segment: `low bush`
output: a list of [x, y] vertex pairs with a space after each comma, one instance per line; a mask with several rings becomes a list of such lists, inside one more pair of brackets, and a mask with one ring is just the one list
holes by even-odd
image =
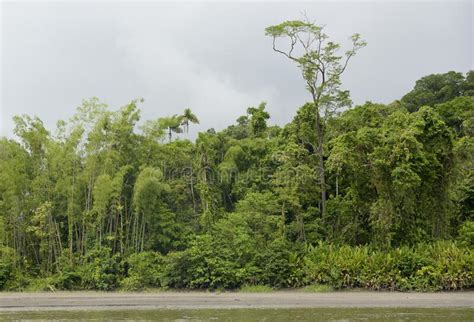
[[13, 267], [12, 263], [8, 258], [4, 258], [0, 257], [0, 290], [2, 290], [5, 286], [8, 281], [9, 281], [13, 274]]
[[7, 282], [10, 278], [12, 274], [12, 269], [10, 264], [0, 260], [0, 290], [2, 290]]
[[338, 247], [331, 245], [321, 244], [315, 247], [309, 247], [305, 260], [305, 269], [309, 282], [331, 286], [336, 289], [361, 288], [376, 290], [384, 289], [406, 291], [412, 290], [419, 291], [456, 290], [473, 287], [472, 267], [474, 267], [473, 252], [468, 248], [460, 247], [450, 242], [439, 242], [429, 245], [419, 245], [413, 248], [407, 247], [398, 248], [387, 251], [373, 250], [369, 246], [352, 247], [346, 246]]
[[44, 278], [39, 278], [31, 279], [31, 280], [25, 290], [31, 292], [54, 292], [58, 289], [55, 286], [56, 282], [54, 277], [46, 277]]
[[461, 245], [472, 248], [474, 245], [474, 221], [468, 220], [463, 223], [459, 230], [459, 234], [458, 238], [460, 242]]
[[33, 279], [25, 273], [20, 270], [14, 270], [13, 274], [12, 275], [9, 280], [5, 283], [4, 290], [11, 291], [24, 291], [28, 289]]
[[137, 291], [152, 287], [161, 287], [161, 279], [163, 268], [163, 258], [158, 252], [143, 252], [130, 255], [124, 262], [123, 265], [125, 273], [125, 277], [120, 282], [121, 289], [129, 291]]
[[239, 287], [245, 279], [245, 268], [237, 262], [233, 260], [233, 254], [232, 250], [226, 247], [220, 247], [214, 243], [212, 237], [208, 235], [203, 235], [195, 239], [191, 244], [189, 248], [182, 252], [170, 253], [165, 260], [162, 283], [164, 287], [201, 289], [205, 288], [214, 289], [218, 289], [222, 288], [229, 289], [234, 289]]
[[110, 248], [103, 247], [103, 248], [92, 250], [84, 257], [83, 264], [77, 269], [81, 277], [81, 285], [83, 289], [98, 290], [104, 290], [106, 291], [115, 289], [118, 284], [118, 279], [122, 272], [119, 264], [120, 260], [117, 255], [113, 255]]

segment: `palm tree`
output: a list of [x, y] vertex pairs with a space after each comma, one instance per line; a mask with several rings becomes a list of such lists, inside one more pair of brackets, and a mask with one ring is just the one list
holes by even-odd
[[185, 126], [186, 132], [187, 134], [189, 130], [189, 123], [199, 124], [199, 121], [196, 115], [192, 113], [191, 109], [187, 108], [186, 108], [181, 116], [182, 123], [180, 124], [184, 126]]
[[179, 116], [175, 114], [174, 116], [161, 118], [160, 117], [159, 122], [161, 127], [167, 130], [170, 143], [172, 138], [172, 133], [182, 133], [183, 131], [181, 127], [180, 126], [182, 123], [182, 116]]

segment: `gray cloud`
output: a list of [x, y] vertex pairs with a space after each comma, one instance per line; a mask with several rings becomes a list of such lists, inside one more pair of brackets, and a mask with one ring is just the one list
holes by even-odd
[[282, 124], [291, 120], [297, 107], [309, 99], [300, 76], [295, 66], [271, 50], [271, 40], [264, 36], [264, 27], [289, 19], [298, 19], [304, 9], [309, 17], [326, 26], [326, 32], [344, 44], [351, 33], [360, 32], [369, 44], [353, 61], [344, 79], [344, 86], [350, 90], [355, 104], [369, 100], [386, 103], [398, 98], [412, 87], [415, 80], [427, 74], [455, 70], [464, 72], [473, 68], [473, 7], [471, 1], [447, 2], [389, 2], [235, 3], [220, 4], [214, 3], [102, 3], [38, 3], [2, 2], [1, 81], [1, 135], [12, 135], [12, 115], [27, 113], [40, 116], [51, 129], [58, 119], [69, 119], [83, 98], [95, 96], [115, 108], [137, 97], [146, 98], [141, 106], [143, 118], [148, 119], [178, 113], [188, 106], [201, 118], [201, 124], [193, 128], [193, 132], [213, 127], [220, 129], [230, 124], [250, 106], [267, 100], [273, 123]]

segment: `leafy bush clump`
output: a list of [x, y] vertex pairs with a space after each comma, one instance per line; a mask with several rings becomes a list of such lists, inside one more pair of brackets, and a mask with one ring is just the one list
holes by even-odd
[[336, 289], [361, 288], [376, 290], [384, 289], [406, 291], [412, 290], [421, 291], [454, 290], [472, 288], [473, 284], [472, 268], [474, 264], [472, 250], [458, 246], [449, 242], [440, 242], [430, 245], [419, 245], [413, 248], [407, 247], [396, 248], [388, 251], [372, 250], [367, 246], [354, 247], [344, 246], [340, 247], [324, 244], [309, 248], [305, 258], [305, 270], [310, 283], [329, 285]]
[[195, 239], [191, 244], [189, 248], [182, 252], [170, 253], [165, 261], [165, 269], [163, 273], [163, 286], [175, 288], [189, 288], [196, 289], [203, 288], [216, 289], [220, 288], [231, 289], [238, 288], [245, 279], [245, 269], [239, 265], [239, 263], [233, 260], [233, 254], [232, 250], [226, 247], [220, 247], [214, 243], [211, 235], [203, 235]]
[[472, 248], [474, 245], [474, 221], [473, 221], [467, 220], [469, 221], [464, 222], [460, 229], [459, 230], [459, 236], [458, 238], [461, 244], [461, 245]]
[[54, 292], [57, 290], [55, 286], [55, 279], [52, 277], [47, 277], [43, 278], [40, 278], [32, 279], [28, 285], [26, 289], [27, 291], [36, 292]]
[[1, 247], [0, 245], [0, 290], [4, 289], [4, 288], [8, 281], [12, 278], [13, 274], [13, 250], [6, 247]]
[[12, 268], [10, 264], [11, 263], [5, 262], [7, 261], [0, 260], [0, 290], [2, 290], [7, 282], [10, 278], [12, 274]]
[[161, 278], [163, 266], [163, 258], [158, 252], [144, 252], [140, 253], [136, 253], [131, 255], [125, 260], [123, 265], [127, 275], [120, 281], [120, 285], [121, 289], [129, 291], [138, 291], [148, 287], [161, 287]]
[[287, 241], [283, 239], [277, 239], [255, 255], [255, 277], [254, 284], [263, 284], [279, 288], [284, 287], [294, 287], [301, 286], [304, 278], [301, 271], [299, 269], [301, 265], [299, 251], [292, 249], [292, 245]]
[[165, 287], [203, 289], [237, 289], [245, 283], [254, 284], [255, 277], [260, 271], [254, 264], [258, 251], [255, 245], [255, 240], [251, 235], [251, 231], [243, 217], [231, 213], [228, 217], [223, 218], [216, 223], [208, 233], [195, 237], [185, 251], [169, 253], [165, 258], [162, 285]]
[[447, 242], [438, 242], [427, 247], [428, 256], [433, 259], [433, 267], [428, 267], [432, 270], [430, 282], [436, 289], [449, 290], [455, 290], [472, 288], [474, 286], [473, 279], [474, 255], [472, 248], [465, 248], [459, 247], [455, 244]]
[[32, 277], [19, 270], [14, 270], [14, 272], [11, 277], [6, 283], [4, 287], [5, 290], [10, 291], [24, 291], [28, 289], [32, 281]]
[[81, 285], [83, 289], [98, 290], [103, 290], [107, 291], [115, 289], [118, 283], [118, 278], [121, 272], [119, 265], [120, 261], [117, 255], [113, 255], [110, 248], [105, 247], [91, 251], [85, 256], [83, 265], [79, 269], [81, 280]]

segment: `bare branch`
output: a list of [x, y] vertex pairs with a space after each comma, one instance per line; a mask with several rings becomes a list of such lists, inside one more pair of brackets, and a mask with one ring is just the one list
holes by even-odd
[[288, 57], [292, 57], [291, 55], [294, 49], [295, 43], [296, 45], [296, 39], [294, 35], [293, 35], [289, 38], [291, 38], [291, 48], [288, 55], [290, 56]]
[[292, 46], [291, 50], [287, 53], [283, 51], [276, 48], [276, 42], [275, 44], [276, 38], [277, 37], [273, 37], [273, 49], [274, 51], [279, 53], [282, 54], [288, 58], [297, 62], [299, 61], [291, 55], [291, 51], [292, 52], [294, 48], [294, 43]]
[[355, 55], [354, 54], [350, 54], [348, 55], [347, 56], [345, 62], [341, 70], [338, 74], [339, 77], [345, 70], [351, 57]]

